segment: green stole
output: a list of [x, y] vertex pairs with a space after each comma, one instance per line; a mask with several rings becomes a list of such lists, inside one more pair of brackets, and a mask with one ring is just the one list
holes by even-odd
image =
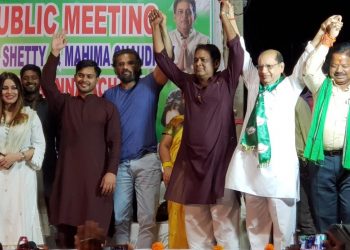
[[[323, 134], [326, 116], [328, 107], [332, 92], [333, 85], [331, 77], [327, 77], [324, 81], [319, 91], [315, 107], [314, 107], [312, 123], [309, 131], [304, 152], [304, 157], [310, 161], [314, 162], [320, 165], [324, 159]], [[347, 138], [350, 133], [350, 109], [349, 107], [344, 145], [343, 150], [343, 155], [342, 164], [345, 169], [350, 169], [350, 147], [348, 138]]]
[[259, 90], [257, 98], [253, 109], [250, 116], [246, 127], [245, 132], [241, 140], [241, 144], [245, 150], [252, 150], [257, 149], [258, 153], [259, 161], [259, 167], [265, 167], [269, 164], [271, 157], [271, 149], [269, 133], [268, 128], [266, 121], [267, 120], [265, 112], [264, 94], [266, 91], [271, 92], [283, 81], [285, 77], [281, 76], [276, 82], [265, 86], [259, 83]]

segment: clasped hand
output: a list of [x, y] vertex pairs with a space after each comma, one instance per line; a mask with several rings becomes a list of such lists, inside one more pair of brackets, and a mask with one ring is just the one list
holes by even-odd
[[13, 164], [18, 160], [17, 154], [15, 153], [10, 153], [6, 154], [0, 154], [0, 169], [10, 169]]

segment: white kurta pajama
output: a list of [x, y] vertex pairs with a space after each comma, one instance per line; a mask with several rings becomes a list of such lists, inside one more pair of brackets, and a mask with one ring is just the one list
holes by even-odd
[[[271, 160], [267, 167], [258, 167], [259, 163], [257, 151], [245, 151], [239, 143], [247, 125], [248, 120], [255, 104], [258, 93], [260, 79], [259, 81], [258, 71], [253, 64], [249, 53], [246, 51], [243, 38], [241, 38], [241, 44], [245, 51], [243, 70], [243, 78], [248, 91], [247, 110], [239, 142], [231, 160], [226, 177], [226, 188], [234, 189], [244, 193], [250, 198], [246, 200], [247, 214], [247, 229], [252, 249], [262, 249], [268, 241], [270, 232], [271, 226], [266, 229], [266, 218], [270, 218], [267, 221], [274, 224], [274, 237], [275, 249], [281, 249], [283, 246], [291, 244], [292, 237], [294, 232], [295, 218], [295, 202], [299, 197], [298, 160], [295, 145], [295, 105], [300, 94], [305, 85], [302, 82], [302, 75], [303, 65], [310, 52], [314, 49], [310, 43], [300, 58], [293, 71], [292, 75], [284, 79], [273, 91], [264, 93], [265, 109], [270, 140], [271, 150]], [[262, 211], [256, 211], [257, 204]], [[288, 217], [290, 221], [283, 222]], [[275, 207], [274, 211], [270, 208]]]
[[43, 159], [45, 148], [45, 141], [41, 124], [36, 112], [27, 107], [22, 109], [30, 116], [28, 117], [29, 127], [24, 133], [18, 132], [26, 129], [24, 124], [11, 127], [7, 127], [4, 123], [0, 123], [0, 152], [5, 154], [6, 152], [13, 153], [9, 148], [11, 148], [9, 140], [16, 141], [21, 140], [20, 144], [12, 148], [20, 147], [17, 152], [25, 151], [30, 148], [34, 148], [34, 154], [30, 162], [23, 161], [15, 162], [9, 170], [0, 169], [0, 242], [7, 248], [14, 250], [20, 236], [27, 236], [28, 240], [36, 242], [38, 244], [43, 244], [43, 238], [39, 218], [37, 203], [37, 183], [36, 170], [40, 170]]

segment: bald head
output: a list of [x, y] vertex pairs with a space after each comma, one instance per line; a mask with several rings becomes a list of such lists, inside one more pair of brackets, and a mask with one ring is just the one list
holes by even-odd
[[279, 63], [284, 62], [282, 54], [278, 51], [273, 49], [269, 49], [264, 51], [259, 55], [259, 61], [261, 57], [270, 57], [275, 59], [275, 61]]
[[280, 52], [276, 50], [270, 49], [265, 51], [264, 51], [259, 55], [258, 62], [258, 67], [260, 82], [265, 85], [271, 84], [277, 81], [283, 72], [284, 70], [284, 65], [283, 58]]

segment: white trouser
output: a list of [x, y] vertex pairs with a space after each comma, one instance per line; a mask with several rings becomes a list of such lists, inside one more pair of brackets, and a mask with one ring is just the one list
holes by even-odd
[[216, 244], [223, 246], [224, 249], [235, 250], [239, 250], [239, 229], [240, 209], [239, 202], [234, 191], [226, 189], [225, 190], [224, 198], [218, 199], [217, 204], [211, 205], [185, 205], [185, 217], [186, 233], [189, 246], [192, 249], [211, 249]]
[[245, 194], [246, 210], [246, 220], [247, 230], [251, 247], [252, 250], [261, 250], [269, 242], [272, 226], [273, 228], [273, 241], [275, 249], [284, 249], [293, 243], [293, 235], [295, 231], [296, 217], [296, 203], [295, 199], [284, 199], [261, 197], [248, 194]]

